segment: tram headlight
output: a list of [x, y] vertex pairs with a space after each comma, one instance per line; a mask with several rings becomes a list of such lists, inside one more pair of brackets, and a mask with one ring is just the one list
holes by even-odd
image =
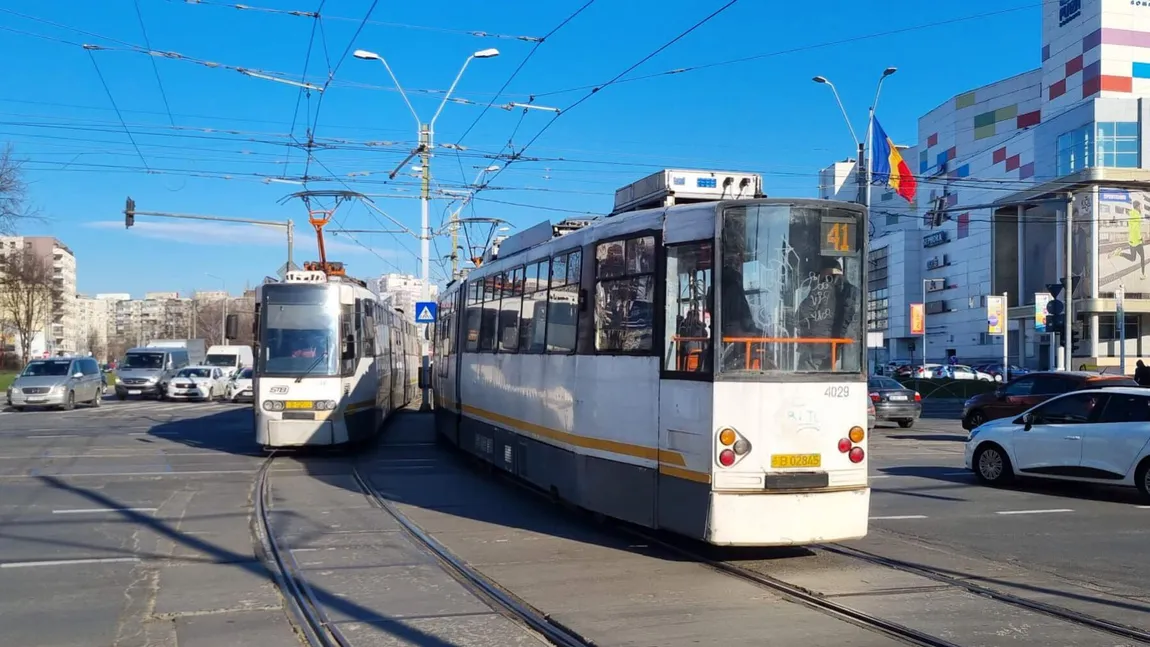
[[330, 411], [334, 410], [336, 406], [336, 402], [331, 400], [318, 400], [314, 402], [314, 406], [315, 410], [320, 411]]
[[279, 401], [267, 400], [262, 403], [263, 408], [267, 411], [284, 411], [285, 406], [283, 401]]
[[262, 402], [262, 406], [264, 410], [268, 411], [272, 411], [273, 409], [273, 402], [269, 400]]

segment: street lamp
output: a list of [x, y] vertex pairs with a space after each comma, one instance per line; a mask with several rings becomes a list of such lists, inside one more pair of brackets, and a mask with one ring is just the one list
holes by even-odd
[[[430, 188], [430, 161], [433, 148], [434, 125], [472, 59], [484, 59], [497, 57], [500, 53], [495, 47], [477, 51], [468, 56], [440, 103], [430, 122], [424, 123], [411, 103], [404, 90], [385, 58], [374, 52], [360, 49], [353, 52], [354, 57], [364, 60], [378, 60], [384, 66], [405, 103], [416, 120], [419, 133], [419, 145], [412, 155], [419, 154], [421, 163], [421, 226], [419, 239], [421, 244], [421, 270], [422, 280], [421, 299], [425, 302], [430, 300], [430, 235], [429, 214]], [[421, 410], [426, 411], [430, 409], [430, 395], [428, 387], [429, 359], [427, 346], [424, 345], [422, 356], [422, 399]], [[406, 158], [399, 166], [406, 164]]]
[[860, 141], [854, 131], [844, 106], [833, 83], [824, 76], [813, 76], [812, 81], [829, 86], [843, 115], [857, 148], [856, 175], [856, 180], [859, 190], [858, 201], [869, 208], [870, 204], [871, 170], [872, 162], [871, 158], [872, 148], [873, 119], [882, 85], [885, 79], [897, 71], [896, 67], [888, 67], [883, 72], [877, 84], [875, 96], [868, 111], [868, 121], [865, 141]]
[[227, 303], [228, 299], [225, 280], [221, 277], [210, 273], [204, 273], [210, 277], [219, 280], [221, 284], [221, 288], [224, 293], [223, 306], [221, 316], [220, 338], [222, 341], [222, 345], [227, 345], [226, 329]]

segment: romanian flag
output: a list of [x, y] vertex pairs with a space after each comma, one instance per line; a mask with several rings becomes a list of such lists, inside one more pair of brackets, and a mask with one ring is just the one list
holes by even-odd
[[916, 181], [909, 168], [894, 144], [881, 127], [876, 117], [872, 120], [872, 177], [876, 184], [889, 185], [899, 195], [909, 202], [913, 202], [916, 192]]

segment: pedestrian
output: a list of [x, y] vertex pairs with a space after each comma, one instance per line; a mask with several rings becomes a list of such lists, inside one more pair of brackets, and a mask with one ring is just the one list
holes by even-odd
[[1147, 367], [1141, 359], [1139, 359], [1136, 364], [1136, 369], [1134, 375], [1134, 380], [1141, 386], [1150, 386], [1150, 367]]

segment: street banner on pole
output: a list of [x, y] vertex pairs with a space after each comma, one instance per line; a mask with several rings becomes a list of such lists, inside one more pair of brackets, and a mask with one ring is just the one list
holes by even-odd
[[988, 334], [995, 335], [1004, 335], [1006, 328], [1005, 298], [1001, 296], [987, 296], [987, 314]]
[[921, 303], [912, 303], [910, 306], [910, 331], [912, 335], [925, 335], [925, 304]]
[[1035, 329], [1037, 333], [1047, 333], [1046, 321], [1047, 315], [1047, 305], [1054, 298], [1050, 293], [1035, 293]]

